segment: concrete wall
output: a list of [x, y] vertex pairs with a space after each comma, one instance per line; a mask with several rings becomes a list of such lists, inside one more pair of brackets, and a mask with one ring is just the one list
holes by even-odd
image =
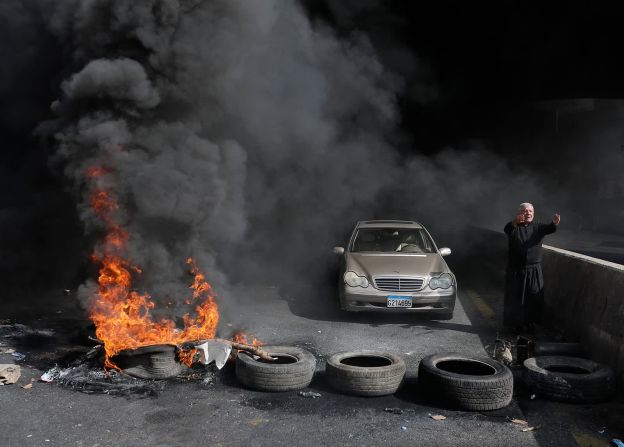
[[616, 370], [620, 384], [624, 384], [624, 265], [617, 264], [549, 246], [544, 245], [543, 271], [545, 284], [546, 316], [545, 321], [550, 321], [552, 325], [563, 330], [568, 340], [579, 341], [593, 360], [612, 365]]

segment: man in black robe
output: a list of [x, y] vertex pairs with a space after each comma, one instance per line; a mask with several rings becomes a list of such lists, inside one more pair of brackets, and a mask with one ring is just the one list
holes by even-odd
[[532, 329], [541, 322], [544, 299], [544, 284], [541, 263], [543, 254], [542, 241], [545, 235], [554, 233], [560, 222], [560, 214], [555, 214], [550, 224], [534, 222], [534, 206], [529, 203], [522, 203], [514, 220], [506, 224], [504, 231], [508, 238], [508, 257], [504, 305], [504, 326], [520, 329]]

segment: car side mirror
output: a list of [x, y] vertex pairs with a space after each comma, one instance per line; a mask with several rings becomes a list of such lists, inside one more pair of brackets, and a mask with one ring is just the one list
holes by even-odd
[[447, 247], [444, 247], [439, 249], [439, 252], [441, 256], [447, 256], [451, 254], [451, 249]]
[[343, 255], [345, 251], [344, 247], [341, 247], [337, 246], [333, 248], [333, 253], [337, 255]]

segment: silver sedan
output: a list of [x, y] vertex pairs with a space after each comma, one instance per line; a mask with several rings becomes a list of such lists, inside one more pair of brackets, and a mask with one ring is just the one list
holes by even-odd
[[352, 233], [347, 247], [334, 247], [334, 253], [342, 257], [339, 284], [339, 296], [341, 309], [348, 311], [402, 312], [427, 313], [437, 319], [452, 319], [457, 295], [457, 284], [456, 279], [443, 258], [452, 252], [448, 247], [438, 249], [428, 231], [419, 222], [407, 221], [374, 220], [358, 222]]

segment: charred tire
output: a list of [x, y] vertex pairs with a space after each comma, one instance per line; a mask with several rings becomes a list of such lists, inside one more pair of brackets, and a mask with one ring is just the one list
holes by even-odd
[[111, 359], [113, 363], [123, 370], [123, 372], [131, 376], [144, 379], [165, 379], [175, 377], [184, 371], [185, 367], [179, 363], [176, 357], [177, 346], [164, 344], [162, 345], [152, 345], [144, 346], [134, 349], [123, 350]]
[[325, 375], [328, 382], [335, 390], [345, 394], [364, 396], [381, 396], [395, 393], [403, 379], [406, 369], [403, 359], [391, 353], [363, 350], [332, 354], [327, 360]]
[[615, 378], [613, 370], [609, 367], [587, 359], [564, 356], [538, 356], [524, 360], [525, 379], [530, 388], [537, 394], [550, 399], [560, 401], [585, 403], [605, 401], [610, 399], [614, 395], [615, 389]]
[[498, 409], [507, 406], [511, 401], [513, 393], [513, 376], [509, 368], [497, 361], [486, 357], [472, 357], [454, 353], [443, 353], [431, 355], [422, 359], [419, 365], [419, 373], [418, 377], [420, 388], [434, 400], [450, 408], [481, 411]]
[[239, 353], [236, 359], [236, 377], [243, 385], [256, 390], [276, 392], [296, 390], [304, 388], [310, 384], [314, 374], [316, 363], [315, 357], [309, 352], [301, 348], [286, 346], [268, 346], [261, 348], [270, 355], [277, 358], [277, 361], [273, 362], [263, 360], [244, 352]]

